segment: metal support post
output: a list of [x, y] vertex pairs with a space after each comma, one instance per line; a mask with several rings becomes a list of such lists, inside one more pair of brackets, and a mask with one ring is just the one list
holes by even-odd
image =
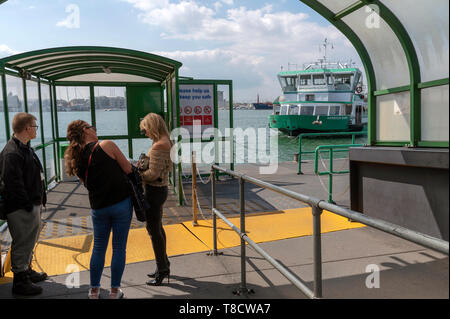
[[314, 298], [322, 298], [322, 264], [321, 241], [321, 219], [322, 209], [318, 208], [318, 204], [312, 206], [313, 222], [313, 249], [314, 271]]
[[197, 200], [197, 187], [196, 164], [196, 155], [195, 151], [192, 151], [192, 158], [191, 156], [192, 164], [192, 200], [193, 218], [192, 225], [194, 226], [198, 226], [197, 213], [198, 215]]
[[219, 253], [217, 249], [217, 217], [214, 211], [216, 208], [216, 184], [215, 175], [216, 173], [214, 168], [212, 165], [210, 175], [211, 173], [211, 182], [212, 202], [213, 222], [213, 251], [207, 254], [207, 255], [212, 256], [210, 255], [215, 256], [220, 255], [223, 253]]
[[246, 276], [246, 242], [243, 237], [246, 236], [245, 229], [245, 181], [241, 176], [239, 179], [240, 203], [240, 228], [241, 236], [240, 234], [241, 240], [241, 284], [240, 288], [232, 292], [237, 295], [254, 293], [253, 289], [247, 289]]

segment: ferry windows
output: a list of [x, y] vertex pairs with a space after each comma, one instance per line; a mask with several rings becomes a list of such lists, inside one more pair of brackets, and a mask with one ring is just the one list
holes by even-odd
[[107, 136], [128, 135], [127, 107], [126, 100], [126, 87], [105, 87], [94, 87], [95, 107], [95, 114], [97, 133], [100, 136]]
[[300, 115], [313, 115], [314, 111], [314, 106], [301, 106]]
[[327, 85], [333, 85], [333, 76], [331, 74], [327, 74], [329, 75], [326, 75], [327, 83]]
[[311, 75], [301, 75], [300, 78], [300, 86], [307, 86], [311, 85], [312, 81], [311, 79]]
[[59, 137], [66, 137], [67, 133], [67, 128], [70, 122], [74, 120], [82, 120], [92, 124], [91, 114], [90, 91], [89, 87], [79, 86], [74, 87], [58, 86], [56, 88], [57, 109], [58, 131]]
[[315, 95], [313, 94], [306, 94], [305, 97], [305, 101], [314, 101], [315, 99]]
[[350, 90], [353, 77], [353, 75], [351, 74], [337, 74], [339, 75], [334, 75], [334, 80], [335, 88], [338, 90]]
[[329, 113], [329, 115], [339, 115], [340, 113], [340, 106], [330, 106]]
[[347, 104], [346, 106], [345, 104], [345, 115], [351, 115], [352, 111], [352, 106], [351, 104]]
[[315, 107], [315, 111], [314, 115], [328, 115], [328, 105], [322, 106], [324, 105], [320, 105]]
[[319, 74], [317, 75], [313, 75], [313, 85], [325, 85], [325, 78], [323, 74]]
[[291, 76], [293, 77], [285, 77], [281, 79], [283, 79], [285, 84], [284, 86], [284, 90], [287, 91], [296, 91], [297, 87], [296, 82], [297, 84], [297, 80], [296, 76]]

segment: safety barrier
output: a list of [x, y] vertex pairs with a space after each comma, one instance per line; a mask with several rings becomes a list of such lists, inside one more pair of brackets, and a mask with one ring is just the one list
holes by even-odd
[[[314, 154], [315, 152], [314, 150], [306, 151], [305, 152], [302, 148], [302, 138], [305, 137], [322, 137], [329, 136], [333, 137], [342, 136], [351, 136], [352, 138], [351, 144], [355, 144], [356, 136], [360, 136], [367, 135], [367, 131], [364, 131], [360, 132], [343, 132], [321, 133], [302, 133], [298, 135], [299, 143], [298, 164], [298, 170], [297, 174], [303, 174], [303, 173], [301, 169], [302, 159], [302, 155], [305, 154]], [[346, 150], [340, 150], [341, 152]]]
[[[317, 175], [328, 175], [329, 178], [328, 183], [328, 202], [333, 204], [337, 204], [332, 200], [333, 184], [333, 174], [345, 174], [349, 173], [349, 170], [334, 171], [333, 164], [334, 157], [332, 152], [339, 151], [348, 151], [349, 147], [360, 147], [364, 144], [342, 144], [340, 145], [321, 145], [317, 147], [314, 152], [315, 154], [315, 158], [314, 173]], [[319, 171], [318, 164], [318, 160], [320, 156], [320, 151], [327, 150], [329, 151], [329, 166], [328, 171]]]
[[[292, 283], [306, 295], [310, 298], [322, 298], [322, 264], [321, 241], [321, 214], [324, 209], [332, 213], [336, 214], [396, 236], [431, 249], [438, 251], [447, 255], [449, 254], [449, 242], [420, 233], [386, 221], [363, 215], [363, 214], [341, 207], [313, 197], [297, 193], [243, 174], [238, 173], [212, 164], [211, 169], [211, 181], [213, 224], [213, 255], [218, 255], [217, 244], [217, 215], [241, 237], [241, 285], [237, 292], [240, 293], [248, 293], [252, 291], [247, 288], [246, 279], [246, 242], [279, 271]], [[307, 204], [312, 207], [313, 222], [313, 255], [314, 277], [314, 286], [313, 290], [310, 289], [299, 280], [295, 276], [269, 255], [248, 237], [245, 231], [245, 191], [244, 193], [245, 182], [249, 182], [260, 187], [274, 191], [278, 193]], [[222, 172], [234, 177], [239, 178], [240, 200], [240, 229], [232, 224], [216, 207], [216, 181], [215, 177], [216, 171]]]

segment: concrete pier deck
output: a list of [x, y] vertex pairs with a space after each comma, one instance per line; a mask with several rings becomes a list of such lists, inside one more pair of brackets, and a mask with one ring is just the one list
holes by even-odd
[[[201, 228], [192, 228], [192, 210], [189, 206], [179, 207], [176, 196], [171, 195], [165, 205], [163, 222], [167, 233], [171, 268], [170, 283], [155, 288], [145, 284], [146, 274], [154, 270], [155, 262], [151, 255], [151, 244], [143, 224], [134, 220], [130, 231], [129, 244], [139, 242], [138, 250], [145, 250], [150, 255], [140, 256], [128, 247], [127, 263], [122, 282], [122, 288], [127, 298], [178, 299], [225, 299], [240, 300], [265, 299], [305, 299], [305, 295], [294, 286], [269, 263], [250, 247], [247, 248], [246, 271], [247, 287], [253, 290], [254, 294], [237, 295], [232, 292], [241, 285], [241, 271], [239, 237], [219, 223], [219, 249], [224, 255], [210, 256], [212, 233], [209, 224], [211, 200], [210, 185], [198, 181], [199, 200], [203, 214], [199, 216]], [[322, 221], [323, 297], [334, 299], [414, 299], [418, 298], [449, 299], [449, 273], [448, 256], [359, 224], [337, 219], [324, 214]], [[92, 242], [92, 226], [89, 215], [90, 211], [87, 193], [82, 185], [73, 182], [59, 184], [49, 192], [49, 204], [42, 217], [46, 222], [35, 252], [34, 268], [43, 268], [45, 251], [60, 252], [54, 254], [54, 263], [62, 259], [63, 253], [77, 261], [79, 273], [73, 273], [71, 269], [61, 273], [47, 265], [42, 270], [49, 272], [51, 278], [40, 284], [44, 289], [43, 294], [32, 298], [55, 299], [86, 299], [89, 286], [88, 260]], [[312, 290], [313, 286], [312, 241], [307, 229], [311, 227], [307, 205], [247, 183], [245, 191], [249, 237], [260, 243], [260, 247], [285, 266]], [[300, 193], [326, 199], [328, 195], [326, 189], [327, 177], [319, 178], [312, 173], [312, 162], [303, 163], [303, 175], [296, 175], [296, 163], [281, 163], [276, 175], [259, 175], [259, 166], [249, 164], [237, 166], [234, 170]], [[218, 208], [233, 220], [239, 216], [238, 180], [222, 177], [217, 184]], [[349, 207], [348, 174], [334, 177], [335, 200], [339, 206]], [[0, 280], [0, 298], [15, 298], [11, 293], [11, 273]], [[110, 276], [110, 270], [108, 262], [102, 277], [102, 297], [107, 298]], [[304, 228], [295, 226], [289, 237], [286, 232], [294, 222], [304, 223]], [[191, 202], [190, 184], [186, 183], [184, 188], [187, 201]], [[2, 247], [7, 246], [9, 240], [7, 232], [2, 237]]]

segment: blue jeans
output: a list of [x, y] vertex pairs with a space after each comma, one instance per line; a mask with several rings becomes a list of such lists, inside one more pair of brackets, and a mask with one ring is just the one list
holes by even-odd
[[113, 250], [111, 265], [111, 288], [119, 288], [125, 266], [126, 256], [126, 247], [133, 211], [131, 199], [130, 197], [123, 201], [108, 207], [91, 211], [94, 231], [94, 245], [90, 263], [90, 282], [92, 288], [100, 288], [100, 281], [104, 267], [105, 261], [105, 256], [108, 244], [110, 234], [112, 228], [113, 234], [112, 244]]

